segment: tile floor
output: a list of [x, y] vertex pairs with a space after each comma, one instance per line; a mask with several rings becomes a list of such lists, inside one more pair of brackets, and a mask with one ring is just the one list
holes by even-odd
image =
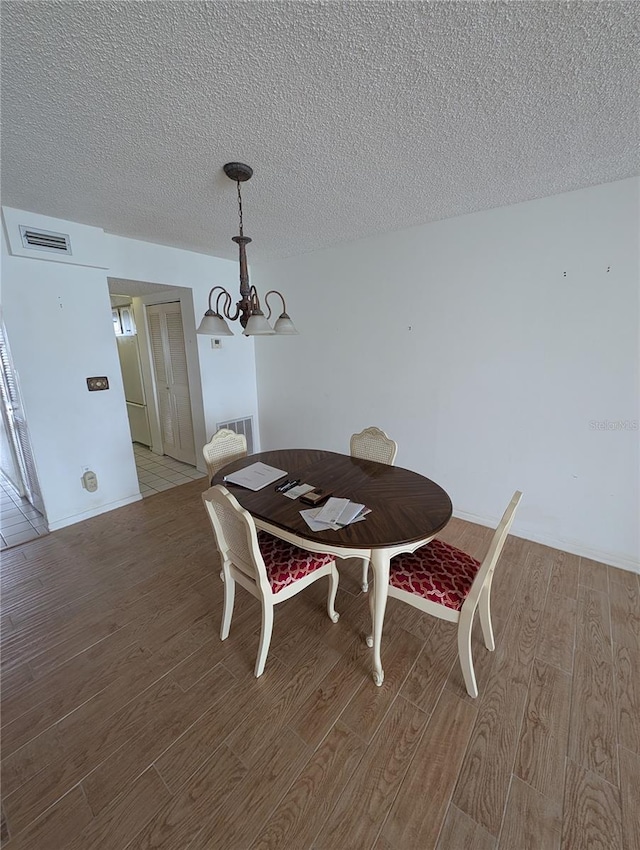
[[134, 442], [133, 447], [141, 495], [146, 497], [181, 484], [190, 482], [195, 479], [206, 478], [206, 475], [191, 465], [186, 464], [167, 456], [159, 456], [146, 447]]
[[[26, 542], [48, 533], [46, 520], [25, 498], [21, 498], [10, 483], [0, 474], [0, 550]], [[192, 466], [165, 456], [156, 455], [148, 448], [134, 443], [134, 453], [141, 495], [145, 497], [193, 480], [207, 476]]]
[[46, 521], [42, 514], [29, 503], [27, 499], [19, 496], [17, 492], [4, 476], [0, 472], [0, 550], [6, 549], [12, 546], [26, 542], [48, 533]]

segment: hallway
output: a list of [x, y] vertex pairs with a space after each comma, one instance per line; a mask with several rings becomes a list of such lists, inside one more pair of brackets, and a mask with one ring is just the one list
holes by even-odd
[[133, 444], [137, 472], [142, 496], [146, 497], [182, 484], [187, 483], [195, 479], [206, 478], [206, 475], [193, 466], [183, 463], [168, 456], [161, 456], [154, 453], [148, 448], [137, 443]]

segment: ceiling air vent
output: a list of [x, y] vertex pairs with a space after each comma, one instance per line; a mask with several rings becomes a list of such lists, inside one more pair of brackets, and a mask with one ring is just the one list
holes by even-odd
[[69, 235], [65, 234], [27, 227], [28, 226], [20, 226], [20, 232], [23, 246], [26, 248], [54, 253], [72, 255]]

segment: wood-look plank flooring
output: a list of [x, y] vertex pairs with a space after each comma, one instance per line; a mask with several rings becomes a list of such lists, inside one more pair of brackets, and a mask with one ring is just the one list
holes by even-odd
[[[390, 599], [383, 638], [384, 685], [377, 689], [370, 678], [371, 657], [363, 639], [369, 620], [368, 598], [359, 591], [359, 563], [343, 562], [337, 608], [342, 616], [336, 625], [326, 617], [325, 582], [319, 582], [277, 608], [271, 649], [263, 678], [252, 677], [261, 618], [258, 604], [239, 587], [230, 638], [219, 641], [222, 595], [218, 558], [200, 496], [203, 482], [195, 481], [7, 551], [2, 558], [2, 845], [12, 850], [494, 850], [640, 850], [640, 586], [638, 576], [511, 536], [494, 577], [493, 599], [496, 652], [488, 653], [476, 628], [473, 649], [480, 694], [475, 701], [466, 695], [457, 659], [455, 628]], [[491, 535], [487, 529], [454, 519], [439, 536], [481, 558]]]

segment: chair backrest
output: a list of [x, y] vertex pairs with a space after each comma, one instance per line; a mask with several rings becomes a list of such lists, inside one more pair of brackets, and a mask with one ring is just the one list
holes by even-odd
[[223, 560], [234, 566], [265, 591], [270, 587], [267, 577], [265, 564], [260, 551], [255, 524], [252, 517], [223, 485], [217, 485], [202, 493], [202, 499], [210, 519], [219, 552]]
[[228, 463], [241, 458], [247, 455], [247, 445], [245, 436], [224, 428], [218, 430], [203, 448], [203, 455], [211, 478], [217, 471]]
[[494, 571], [514, 518], [516, 510], [522, 497], [522, 492], [516, 490], [495, 531], [486, 555], [483, 560], [466, 599], [462, 608], [476, 605], [483, 589], [492, 579]]
[[398, 449], [397, 443], [388, 437], [386, 433], [375, 426], [371, 426], [356, 434], [352, 435], [350, 442], [350, 453], [352, 457], [393, 465]]

